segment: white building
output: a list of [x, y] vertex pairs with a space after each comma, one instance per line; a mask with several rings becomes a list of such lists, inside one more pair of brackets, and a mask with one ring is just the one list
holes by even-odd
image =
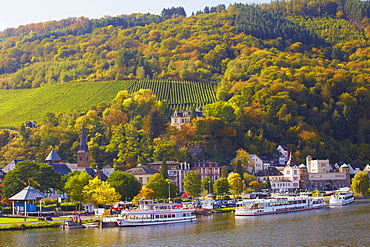
[[309, 173], [319, 173], [330, 172], [330, 166], [329, 161], [328, 159], [324, 160], [312, 160], [312, 158], [310, 155], [306, 157], [306, 165]]
[[[250, 161], [254, 167], [254, 172], [256, 173], [263, 170], [264, 169], [268, 167], [265, 167], [264, 162], [260, 157], [254, 154], [251, 154], [250, 157]], [[251, 172], [253, 171], [249, 171], [247, 172]]]

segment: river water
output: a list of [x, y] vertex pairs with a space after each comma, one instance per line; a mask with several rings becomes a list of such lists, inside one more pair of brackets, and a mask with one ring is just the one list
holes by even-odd
[[362, 200], [343, 207], [326, 207], [322, 209], [283, 214], [248, 217], [235, 217], [233, 213], [215, 214], [211, 216], [198, 216], [197, 222], [182, 223], [167, 225], [136, 227], [129, 228], [115, 227], [88, 229], [72, 229], [68, 230], [50, 229], [25, 230], [21, 231], [0, 232], [0, 246], [370, 246], [370, 200]]

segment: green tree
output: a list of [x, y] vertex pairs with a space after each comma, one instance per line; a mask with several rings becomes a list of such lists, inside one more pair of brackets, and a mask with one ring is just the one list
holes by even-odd
[[191, 171], [186, 173], [183, 182], [184, 180], [184, 188], [186, 192], [189, 192], [192, 197], [197, 197], [200, 191], [201, 185], [201, 177], [198, 171]]
[[227, 178], [228, 176], [229, 171], [227, 167], [226, 166], [222, 166], [221, 169], [221, 177]]
[[138, 194], [142, 187], [140, 182], [139, 181], [133, 174], [127, 173], [120, 171], [115, 171], [109, 175], [107, 182], [111, 186], [118, 192], [121, 196], [120, 200], [124, 201], [128, 198], [133, 198]]
[[367, 196], [369, 193], [369, 185], [370, 181], [368, 173], [365, 171], [361, 171], [363, 172], [356, 173], [353, 179], [352, 180], [351, 188], [352, 188], [355, 194], [360, 194], [364, 196]]
[[242, 190], [243, 186], [243, 182], [241, 176], [237, 173], [233, 173], [229, 175], [227, 179], [231, 193], [235, 194], [233, 195], [239, 194]]
[[248, 173], [244, 173], [243, 176], [244, 180], [246, 185], [248, 185], [251, 183], [249, 182], [256, 181], [256, 177], [255, 176]]
[[223, 177], [220, 178], [214, 182], [214, 191], [216, 195], [221, 195], [227, 193], [229, 190], [229, 186], [227, 178]]
[[236, 152], [236, 156], [232, 162], [231, 163], [232, 168], [233, 166], [234, 172], [238, 173], [242, 178], [244, 173], [248, 168], [252, 166], [250, 163], [250, 154], [246, 151], [243, 149], [238, 149]]
[[168, 179], [168, 167], [166, 161], [166, 159], [163, 159], [161, 164], [160, 171], [161, 175], [162, 173], [163, 178]]
[[67, 180], [66, 181], [64, 187], [65, 192], [66, 190], [67, 196], [68, 198], [73, 201], [83, 202], [84, 201], [83, 192], [85, 186], [89, 184], [89, 182], [92, 178], [91, 177], [85, 170], [82, 171], [75, 171], [71, 173], [64, 176], [62, 177]]
[[31, 186], [38, 190], [45, 193], [50, 191], [50, 189], [58, 190], [62, 189], [61, 182], [61, 177], [59, 173], [55, 172], [51, 166], [46, 164], [42, 164], [30, 161], [22, 161], [18, 162], [14, 170], [8, 172], [5, 177], [2, 185], [3, 187], [3, 192], [5, 197], [10, 197], [19, 192], [27, 186]]
[[154, 191], [155, 198], [164, 198], [168, 196], [168, 185], [166, 181], [163, 177], [161, 173], [158, 173], [151, 177], [150, 177], [149, 181], [146, 183], [145, 187]]
[[120, 194], [116, 192], [115, 188], [110, 186], [107, 182], [102, 181], [97, 177], [93, 178], [95, 179], [90, 180], [88, 184], [84, 187], [82, 192], [85, 204], [86, 203], [91, 204], [95, 206], [111, 204], [117, 202], [121, 198]]

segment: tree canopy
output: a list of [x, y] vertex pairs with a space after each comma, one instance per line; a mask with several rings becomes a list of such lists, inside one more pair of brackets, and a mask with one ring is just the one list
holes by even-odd
[[68, 198], [73, 201], [84, 202], [85, 200], [83, 192], [85, 186], [87, 186], [92, 178], [91, 177], [85, 170], [81, 171], [75, 171], [71, 173], [67, 174], [63, 177], [65, 180], [64, 189]]
[[190, 193], [190, 196], [195, 197], [197, 197], [200, 191], [201, 185], [201, 177], [198, 171], [190, 171], [186, 173], [183, 181], [184, 183], [184, 189], [185, 191]]
[[2, 184], [3, 188], [3, 192], [5, 197], [10, 197], [14, 195], [22, 190], [27, 186], [31, 186], [40, 191], [44, 193], [51, 192], [52, 189], [57, 190], [62, 190], [62, 182], [60, 174], [54, 171], [54, 170], [51, 166], [46, 164], [38, 163], [31, 161], [19, 161], [14, 170], [8, 172], [6, 175]]
[[224, 177], [222, 177], [220, 178], [214, 182], [214, 191], [216, 195], [222, 195], [228, 193], [229, 189], [229, 186], [228, 179]]
[[363, 172], [356, 173], [353, 179], [352, 180], [351, 188], [352, 188], [355, 194], [366, 196], [369, 195], [369, 189], [370, 183], [369, 174], [365, 171], [361, 171]]
[[125, 202], [127, 198], [133, 199], [140, 191], [142, 186], [138, 179], [132, 174], [123, 172], [121, 171], [115, 171], [110, 174], [108, 178], [107, 183], [115, 189], [121, 196], [120, 200]]
[[93, 178], [95, 179], [89, 180], [88, 184], [84, 187], [82, 192], [84, 200], [85, 203], [95, 205], [93, 206], [112, 204], [116, 202], [118, 202], [121, 197], [116, 191], [114, 187], [112, 187], [106, 182], [102, 181], [97, 177]]

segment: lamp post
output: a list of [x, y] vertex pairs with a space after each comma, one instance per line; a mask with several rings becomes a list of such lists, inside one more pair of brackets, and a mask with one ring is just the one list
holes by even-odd
[[243, 190], [242, 193], [244, 197], [244, 191], [245, 181], [243, 179], [242, 183], [243, 181]]
[[39, 209], [38, 216], [40, 219], [41, 215], [41, 211], [42, 213], [41, 206], [42, 208], [41, 201], [42, 197], [39, 196], [35, 198], [38, 200], [39, 200]]
[[170, 203], [170, 197], [171, 199], [170, 192], [170, 186], [171, 182], [168, 182], [169, 192], [169, 196], [168, 199]]

